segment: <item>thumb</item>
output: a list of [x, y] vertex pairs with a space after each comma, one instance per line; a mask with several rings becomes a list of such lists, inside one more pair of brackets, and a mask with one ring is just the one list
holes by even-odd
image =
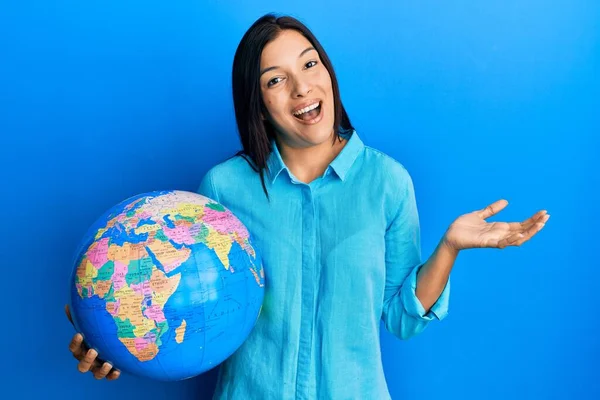
[[72, 324], [74, 325], [73, 321], [68, 304], [66, 304], [65, 307], [65, 312], [67, 317], [71, 323]]
[[476, 212], [482, 219], [486, 219], [496, 214], [503, 209], [508, 205], [508, 201], [504, 199], [501, 199], [489, 205], [483, 209], [482, 209]]

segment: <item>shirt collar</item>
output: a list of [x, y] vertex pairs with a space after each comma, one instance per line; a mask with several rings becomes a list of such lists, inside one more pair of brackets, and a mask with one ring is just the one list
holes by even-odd
[[[348, 141], [344, 147], [334, 160], [329, 165], [342, 181], [344, 181], [351, 167], [365, 146], [355, 130], [350, 130], [339, 134], [344, 138], [348, 140]], [[272, 184], [283, 170], [288, 170], [283, 160], [276, 144], [274, 140], [271, 141], [272, 150], [267, 160], [267, 168], [271, 182]]]
[[273, 138], [271, 141], [271, 146], [272, 150], [267, 160], [267, 167], [271, 183], [273, 183], [282, 171], [287, 168], [284, 163], [275, 141]]
[[348, 141], [336, 158], [331, 162], [330, 167], [332, 168], [342, 181], [344, 181], [350, 169], [361, 152], [364, 148], [364, 144], [354, 129], [340, 135], [348, 140]]

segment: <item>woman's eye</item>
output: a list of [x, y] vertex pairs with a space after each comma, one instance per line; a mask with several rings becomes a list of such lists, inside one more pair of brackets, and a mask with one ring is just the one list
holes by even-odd
[[317, 62], [313, 60], [314, 61], [310, 61], [305, 65], [307, 68], [311, 68], [315, 66], [316, 64], [317, 66]]
[[272, 79], [267, 83], [267, 87], [268, 85], [269, 87], [274, 85], [278, 83], [279, 83], [279, 81], [283, 78], [279, 77], [276, 77]]

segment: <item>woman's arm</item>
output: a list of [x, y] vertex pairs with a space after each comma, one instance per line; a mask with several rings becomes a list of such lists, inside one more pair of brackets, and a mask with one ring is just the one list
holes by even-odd
[[434, 252], [426, 262], [420, 269], [417, 275], [417, 282], [416, 293], [417, 297], [424, 308], [428, 312], [432, 306], [439, 298], [447, 283], [451, 271], [458, 254], [458, 250], [453, 249], [447, 244], [445, 240], [441, 240]]

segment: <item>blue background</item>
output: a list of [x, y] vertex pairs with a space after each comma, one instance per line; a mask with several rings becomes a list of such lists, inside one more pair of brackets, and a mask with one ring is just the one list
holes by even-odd
[[67, 347], [74, 332], [64, 315], [72, 255], [89, 225], [108, 208], [134, 194], [165, 189], [195, 190], [207, 169], [239, 149], [231, 99], [230, 76], [233, 53], [246, 28], [265, 11], [289, 13], [305, 21], [327, 49], [338, 74], [343, 99], [352, 120], [365, 142], [401, 160], [413, 176], [421, 218], [424, 256], [429, 255], [453, 218], [505, 197], [511, 204], [493, 220], [522, 220], [542, 207], [553, 215], [543, 232], [520, 248], [471, 250], [461, 253], [455, 265], [449, 317], [407, 342], [382, 332], [383, 361], [392, 396], [397, 399], [535, 399], [600, 398], [597, 361], [600, 355], [600, 325], [595, 294], [600, 276], [597, 254], [600, 108], [600, 2], [579, 0], [478, 2], [472, 1], [337, 1], [321, 3], [251, 1], [30, 1], [0, 2], [0, 170], [2, 174], [2, 310], [3, 392], [19, 392], [19, 398], [38, 399], [52, 392], [62, 399], [205, 398], [213, 391], [216, 368], [198, 378], [176, 383], [156, 383], [125, 375], [115, 382], [96, 382], [90, 374], [80, 375]]

